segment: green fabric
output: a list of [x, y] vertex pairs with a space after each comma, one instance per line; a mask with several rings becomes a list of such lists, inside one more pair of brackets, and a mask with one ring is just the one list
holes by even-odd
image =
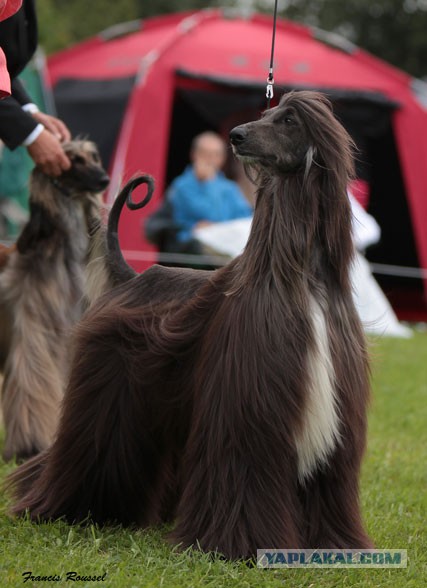
[[[29, 179], [33, 166], [33, 162], [29, 155], [25, 147], [19, 147], [13, 151], [4, 147], [1, 153], [0, 160], [0, 199], [6, 198], [12, 201], [19, 206], [25, 211], [28, 211], [29, 185]], [[42, 77], [36, 67], [33, 60], [25, 69], [19, 77], [23, 83], [32, 100], [41, 110], [46, 111], [45, 94]], [[19, 226], [8, 220], [7, 223], [7, 237], [12, 238], [16, 237], [19, 232]]]

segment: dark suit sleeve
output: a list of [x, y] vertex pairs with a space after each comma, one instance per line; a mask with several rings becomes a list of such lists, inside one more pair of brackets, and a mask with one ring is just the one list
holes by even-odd
[[34, 102], [33, 101], [25, 89], [22, 83], [19, 78], [15, 78], [11, 80], [11, 94], [20, 105], [23, 105]]
[[0, 139], [5, 143], [8, 148], [12, 150], [19, 146], [30, 134], [35, 129], [38, 124], [31, 115], [22, 110], [21, 104], [25, 104], [32, 101], [19, 81], [15, 78], [12, 82], [12, 95], [0, 101]]

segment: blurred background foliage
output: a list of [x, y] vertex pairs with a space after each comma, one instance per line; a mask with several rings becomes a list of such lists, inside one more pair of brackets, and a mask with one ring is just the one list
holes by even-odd
[[[427, 77], [427, 0], [279, 0], [279, 9], [281, 16], [339, 33], [363, 48], [418, 77]], [[158, 0], [151, 2], [144, 0], [93, 0], [89, 3], [85, 0], [37, 0], [40, 28], [40, 41], [46, 52], [51, 53], [75, 43], [117, 23], [169, 12], [220, 6], [232, 6], [244, 9], [250, 8], [272, 13], [274, 0], [216, 0], [208, 2], [204, 0]]]

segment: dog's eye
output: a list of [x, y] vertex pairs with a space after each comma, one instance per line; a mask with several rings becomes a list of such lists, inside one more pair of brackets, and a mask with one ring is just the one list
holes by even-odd
[[78, 155], [75, 155], [72, 159], [73, 163], [80, 164], [85, 164], [85, 160], [82, 156]]
[[288, 124], [292, 124], [294, 123], [294, 119], [290, 116], [285, 116], [282, 120], [283, 123]]

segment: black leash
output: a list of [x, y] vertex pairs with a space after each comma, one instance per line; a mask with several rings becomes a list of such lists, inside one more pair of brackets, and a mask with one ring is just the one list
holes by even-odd
[[275, 40], [276, 30], [277, 14], [278, 0], [275, 0], [273, 25], [272, 42], [270, 61], [269, 72], [267, 80], [266, 94], [267, 100], [267, 109], [269, 109], [271, 100], [273, 98], [274, 94], [273, 90], [274, 82], [273, 70], [274, 58]]

